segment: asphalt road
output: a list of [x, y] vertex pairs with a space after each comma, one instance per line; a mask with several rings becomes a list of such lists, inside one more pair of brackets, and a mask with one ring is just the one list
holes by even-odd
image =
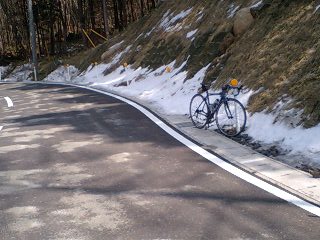
[[1, 124], [5, 127], [0, 133], [0, 239], [131, 239], [232, 239], [237, 240], [246, 239], [320, 239], [320, 222], [319, 218], [239, 179], [217, 167], [175, 140], [137, 110], [122, 102], [104, 95], [72, 87], [36, 85], [1, 84], [0, 91], [1, 96], [10, 96], [15, 104], [14, 109], [1, 109]]

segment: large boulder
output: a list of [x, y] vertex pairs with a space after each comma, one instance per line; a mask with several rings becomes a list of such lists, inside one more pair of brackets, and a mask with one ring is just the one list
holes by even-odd
[[234, 35], [237, 36], [238, 36], [244, 33], [250, 26], [254, 21], [254, 19], [251, 13], [251, 12], [250, 8], [242, 8], [236, 13], [234, 22], [233, 31]]

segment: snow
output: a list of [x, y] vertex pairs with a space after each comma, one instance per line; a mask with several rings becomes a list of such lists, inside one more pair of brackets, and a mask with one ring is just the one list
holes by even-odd
[[[293, 99], [287, 99], [281, 100], [274, 106], [273, 113], [262, 112], [253, 114], [253, 115], [248, 114], [247, 125], [247, 130], [244, 132], [255, 140], [267, 144], [277, 145], [286, 151], [289, 158], [282, 159], [290, 163], [290, 156], [304, 156], [301, 158], [308, 158], [309, 164], [320, 167], [320, 142], [319, 138], [320, 134], [320, 124], [313, 128], [305, 129], [300, 126], [290, 127], [286, 121], [287, 117], [292, 113], [292, 120], [300, 121], [300, 116], [303, 110], [293, 109], [283, 111], [292, 100]], [[245, 106], [247, 106], [250, 96], [257, 93], [259, 90], [255, 92], [250, 89], [246, 94], [241, 94], [236, 98]], [[285, 116], [283, 121], [279, 116], [279, 111], [282, 111]], [[307, 161], [305, 159], [302, 159], [298, 162], [302, 163]]]
[[2, 80], [2, 77], [3, 79], [5, 73], [6, 73], [9, 68], [9, 66], [0, 66], [0, 80]]
[[8, 70], [9, 66], [0, 66], [0, 69], [1, 73], [4, 73]]
[[320, 8], [320, 4], [316, 6], [314, 12], [315, 14]]
[[177, 22], [183, 19], [189, 15], [192, 11], [193, 8], [189, 8], [189, 9], [181, 11], [181, 12], [174, 16], [173, 17], [173, 13], [170, 14], [170, 10], [169, 12], [168, 10], [161, 20], [159, 27], [163, 29], [167, 32], [177, 31], [181, 29], [181, 24], [177, 24]]
[[227, 18], [232, 18], [240, 8], [240, 6], [238, 6], [232, 3], [232, 4], [229, 5], [229, 8], [227, 12]]
[[120, 61], [121, 57], [131, 49], [132, 45], [130, 45], [126, 47], [125, 50], [124, 50], [116, 55], [112, 62], [109, 64], [112, 66], [116, 64]]
[[2, 79], [2, 81], [9, 82], [15, 82], [31, 80], [31, 74], [33, 73], [32, 66], [31, 64], [23, 64], [23, 65], [16, 67], [6, 78]]
[[284, 150], [290, 151], [289, 155], [297, 155], [301, 154], [309, 158], [319, 166], [320, 166], [320, 143], [319, 139], [320, 133], [320, 125], [308, 129], [304, 129], [301, 127], [292, 128], [282, 123], [274, 123], [274, 116], [263, 112], [261, 113], [257, 113], [249, 118], [247, 134], [248, 134], [256, 140], [261, 141], [265, 143], [278, 143]]
[[141, 36], [142, 38], [143, 34], [144, 33], [139, 34], [137, 38], [134, 40], [137, 41]]
[[145, 34], [146, 37], [150, 36], [152, 32], [157, 28], [155, 27], [153, 27], [150, 31]]
[[196, 23], [197, 22], [199, 22], [204, 16], [203, 9], [204, 11], [203, 7], [202, 9], [197, 15]]
[[197, 29], [195, 30], [188, 32], [186, 37], [189, 39], [193, 37], [197, 32], [198, 30]]
[[47, 76], [43, 81], [56, 82], [71, 82], [73, 78], [74, 78], [79, 75], [79, 73], [78, 69], [73, 66], [61, 66]]
[[[188, 61], [186, 61], [178, 67], [174, 69], [175, 61], [166, 66], [162, 66], [155, 70], [151, 70], [147, 68], [142, 68], [134, 69], [129, 66], [125, 69], [120, 65], [114, 72], [104, 77], [102, 73], [109, 64], [99, 65], [90, 71], [88, 71], [84, 76], [80, 76], [73, 81], [79, 84], [84, 84], [101, 89], [112, 90], [124, 95], [134, 97], [147, 102], [152, 102], [155, 108], [167, 114], [187, 114], [191, 97], [196, 93], [201, 81], [203, 80], [206, 71], [209, 65], [204, 67], [191, 79], [186, 79], [187, 75], [187, 71], [181, 71]], [[169, 73], [165, 71], [168, 66], [173, 70]], [[123, 83], [129, 86], [121, 86]]]
[[250, 8], [257, 8], [259, 7], [263, 4], [263, 0], [261, 0], [251, 5]]

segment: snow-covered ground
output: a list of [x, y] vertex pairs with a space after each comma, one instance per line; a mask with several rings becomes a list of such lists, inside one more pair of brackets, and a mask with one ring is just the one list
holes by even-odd
[[1, 81], [4, 75], [5, 75], [9, 68], [9, 66], [0, 66], [0, 79]]
[[11, 81], [15, 82], [16, 81], [20, 81], [31, 80], [30, 74], [31, 76], [32, 72], [32, 68], [30, 64], [23, 64], [23, 65], [16, 67], [9, 75], [4, 78], [4, 75], [6, 72], [10, 67], [11, 66], [1, 67], [0, 65], [0, 70], [2, 74], [1, 81], [11, 82]]

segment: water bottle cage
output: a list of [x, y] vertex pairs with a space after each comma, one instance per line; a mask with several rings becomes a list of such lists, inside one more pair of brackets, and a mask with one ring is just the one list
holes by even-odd
[[212, 104], [210, 104], [210, 111], [213, 112], [215, 111], [218, 106], [218, 100], [217, 100]]

